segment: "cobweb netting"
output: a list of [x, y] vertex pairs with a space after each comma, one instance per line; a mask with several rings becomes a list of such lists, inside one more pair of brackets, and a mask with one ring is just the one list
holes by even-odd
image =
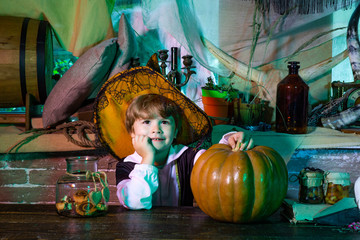
[[[169, 49], [173, 47], [179, 47], [181, 56], [187, 54], [192, 55], [196, 73], [192, 75], [190, 81], [181, 90], [202, 109], [203, 105], [201, 99], [201, 87], [205, 85], [208, 77], [212, 77], [219, 84], [232, 84], [246, 96], [251, 91], [255, 92], [254, 88], [249, 90], [249, 84], [242, 84], [243, 79], [248, 79], [247, 72], [233, 78], [232, 72], [215, 57], [203, 43], [201, 39], [206, 39], [235, 59], [247, 67], [260, 68], [264, 67], [287, 71], [286, 58], [292, 56], [296, 60], [301, 62], [301, 69], [314, 65], [332, 56], [333, 48], [332, 39], [339, 38], [336, 42], [341, 42], [334, 55], [341, 52], [346, 48], [345, 38], [348, 19], [360, 0], [349, 1], [344, 9], [344, 1], [335, 1], [331, 4], [324, 4], [323, 11], [306, 14], [300, 14], [295, 10], [288, 14], [281, 15], [274, 10], [273, 6], [263, 14], [256, 6], [255, 1], [219, 0], [215, 1], [201, 0], [143, 0], [138, 3], [136, 8], [127, 9], [126, 13], [137, 36], [140, 60], [145, 63], [153, 53], [161, 49]], [[328, 86], [331, 79], [331, 74], [325, 74], [320, 78], [310, 79], [310, 103], [314, 105], [328, 101], [330, 90]], [[266, 78], [255, 82], [264, 87], [268, 87], [275, 91], [276, 84], [270, 85]], [[346, 80], [344, 74], [341, 74], [341, 79]], [[258, 26], [258, 36], [254, 26]], [[340, 15], [348, 17], [336, 17]], [[303, 50], [298, 52], [298, 48]]]

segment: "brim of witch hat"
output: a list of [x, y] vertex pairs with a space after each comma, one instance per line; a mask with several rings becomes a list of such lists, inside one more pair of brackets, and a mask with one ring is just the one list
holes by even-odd
[[111, 154], [119, 159], [126, 157], [134, 152], [130, 135], [126, 130], [125, 123], [126, 110], [133, 99], [138, 96], [146, 94], [158, 94], [168, 98], [178, 104], [183, 111], [184, 116], [182, 117], [181, 130], [174, 141], [177, 144], [189, 145], [196, 142], [200, 143], [211, 136], [212, 127], [211, 121], [204, 111], [189, 99], [170, 82], [159, 73], [148, 67], [137, 67], [118, 73], [104, 83], [96, 98], [94, 106], [94, 119], [97, 136], [102, 144]]

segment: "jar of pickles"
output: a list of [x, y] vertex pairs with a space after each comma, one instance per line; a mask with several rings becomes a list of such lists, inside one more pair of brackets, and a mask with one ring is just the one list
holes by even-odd
[[344, 198], [349, 197], [349, 193], [351, 181], [350, 180], [350, 175], [349, 173], [341, 172], [330, 172], [326, 174], [325, 181], [325, 202], [328, 204], [334, 204], [340, 200]]
[[299, 177], [298, 175], [300, 187], [299, 194], [299, 201], [305, 203], [317, 204], [318, 203], [323, 203], [324, 199], [324, 191], [323, 187], [324, 179], [324, 172], [320, 169], [309, 168], [305, 168], [300, 171]]
[[56, 209], [58, 214], [69, 217], [93, 217], [106, 214], [108, 209], [108, 203], [110, 194], [107, 179], [106, 172], [97, 172], [97, 165], [98, 157], [86, 156], [82, 157], [72, 157], [66, 159], [67, 165], [67, 172], [58, 179], [56, 187]]

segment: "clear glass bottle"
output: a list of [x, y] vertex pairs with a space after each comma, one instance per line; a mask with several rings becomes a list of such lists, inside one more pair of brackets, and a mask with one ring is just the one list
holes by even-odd
[[97, 172], [97, 166], [98, 158], [90, 156], [83, 156], [81, 157], [72, 157], [66, 159], [67, 165], [67, 172], [58, 179], [56, 186], [56, 208], [59, 215], [70, 217], [93, 217], [106, 214], [108, 209], [108, 203], [110, 194], [106, 174], [103, 172]]
[[324, 201], [324, 192], [323, 188], [324, 178], [324, 174], [322, 170], [318, 169], [305, 168], [301, 170], [299, 177], [300, 190], [299, 191], [299, 201], [305, 203], [317, 204], [325, 202]]
[[326, 191], [325, 196], [325, 202], [328, 204], [334, 204], [344, 198], [349, 197], [349, 193], [351, 181], [350, 180], [350, 175], [349, 173], [341, 172], [330, 172], [326, 174], [325, 181], [325, 187]]
[[309, 88], [307, 84], [301, 78], [298, 73], [298, 69], [300, 68], [299, 62], [294, 61], [288, 63], [289, 73], [283, 80], [279, 82], [277, 86], [276, 108], [276, 131], [278, 132], [294, 134], [302, 134], [307, 133], [308, 103], [308, 96]]

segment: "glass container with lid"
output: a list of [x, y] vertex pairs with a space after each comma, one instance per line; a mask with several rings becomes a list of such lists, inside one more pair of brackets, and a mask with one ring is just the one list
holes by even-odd
[[351, 184], [350, 178], [350, 174], [345, 172], [329, 172], [324, 175], [326, 175], [325, 180], [325, 191], [326, 189], [325, 198], [325, 202], [328, 204], [334, 204], [340, 200], [344, 198], [349, 197], [350, 184]]
[[59, 215], [70, 217], [93, 217], [103, 215], [107, 213], [110, 193], [107, 181], [107, 177], [105, 172], [98, 172], [97, 169], [98, 158], [91, 156], [84, 156], [80, 157], [72, 157], [66, 159], [67, 165], [67, 172], [59, 178], [56, 185], [56, 208]]
[[300, 190], [299, 191], [299, 201], [305, 203], [309, 203], [314, 204], [323, 203], [324, 201], [324, 191], [323, 187], [324, 179], [324, 173], [321, 169], [309, 168], [305, 168], [301, 170], [299, 177]]

